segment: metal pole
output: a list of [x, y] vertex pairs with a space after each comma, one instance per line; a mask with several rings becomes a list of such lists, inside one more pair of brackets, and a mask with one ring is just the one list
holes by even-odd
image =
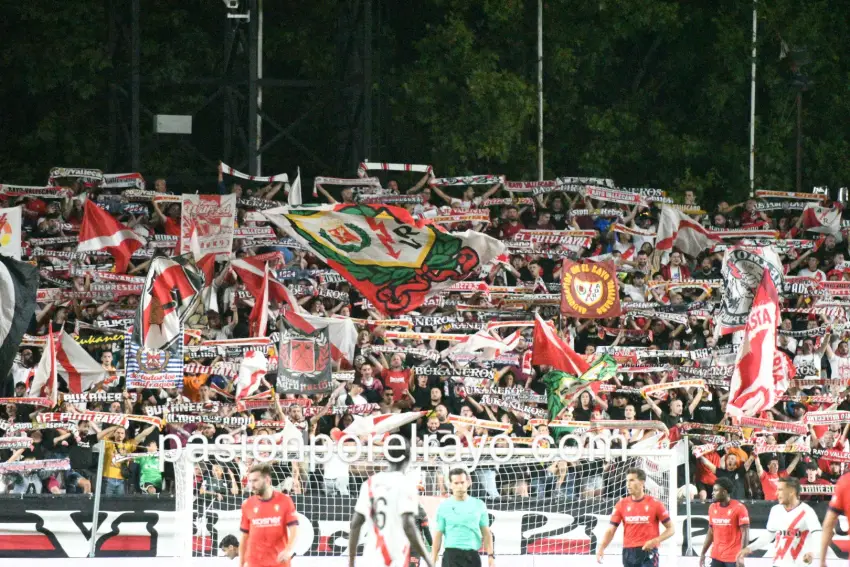
[[696, 554], [692, 545], [692, 529], [691, 520], [692, 516], [691, 507], [690, 484], [690, 455], [688, 451], [688, 447], [689, 439], [686, 437], [679, 442], [685, 443], [686, 453], [684, 460], [684, 465], [686, 493], [686, 501], [685, 506], [686, 510], [685, 527], [685, 539], [686, 547], [685, 556], [695, 556]]
[[131, 163], [132, 171], [137, 172], [141, 171], [140, 144], [140, 52], [141, 48], [140, 31], [140, 0], [132, 0], [131, 5], [131, 101]]
[[249, 56], [248, 67], [248, 143], [248, 166], [250, 175], [257, 175], [259, 138], [258, 133], [258, 79], [257, 74], [259, 65], [258, 60], [258, 0], [249, 0], [249, 9], [248, 36], [247, 40]]
[[543, 45], [543, 0], [538, 0], [538, 98], [538, 178], [540, 181], [544, 180], [543, 143]]
[[796, 153], [796, 190], [798, 193], [802, 192], [802, 89], [797, 95], [797, 130]]
[[[262, 159], [261, 147], [262, 141], [262, 116], [261, 116], [263, 97], [263, 89], [258, 80], [257, 91], [256, 142], [257, 153], [256, 158], [256, 171], [255, 175], [261, 175]], [[258, 21], [257, 25], [258, 29], [257, 42], [257, 79], [263, 79], [263, 0], [258, 0]]]
[[750, 108], [750, 158], [749, 167], [750, 197], [754, 198], [755, 154], [755, 117], [756, 95], [756, 76], [757, 66], [756, 62], [757, 50], [757, 0], [753, 0], [752, 40], [751, 84]]
[[372, 85], [373, 80], [372, 75], [373, 70], [372, 51], [373, 32], [372, 27], [373, 4], [371, 0], [364, 0], [363, 7], [363, 27], [364, 31], [363, 60], [363, 90], [363, 127], [362, 141], [363, 147], [361, 156], [355, 156], [359, 159], [369, 159], [373, 156], [371, 152], [372, 136], [373, 108]]
[[93, 485], [94, 495], [94, 499], [92, 515], [92, 524], [90, 540], [89, 553], [88, 557], [95, 557], [95, 553], [97, 538], [97, 532], [101, 498], [103, 490], [103, 473], [105, 453], [105, 445], [106, 441], [100, 440], [97, 445], [99, 451], [98, 456], [97, 476]]

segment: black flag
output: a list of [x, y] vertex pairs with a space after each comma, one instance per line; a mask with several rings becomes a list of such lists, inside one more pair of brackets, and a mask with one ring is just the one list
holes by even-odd
[[319, 329], [306, 333], [290, 325], [284, 318], [281, 322], [277, 387], [279, 393], [313, 394], [328, 393], [333, 390], [331, 360], [331, 346], [328, 328]]
[[10, 383], [10, 371], [24, 334], [31, 321], [36, 308], [36, 295], [39, 283], [37, 268], [35, 266], [0, 255], [0, 383], [3, 394], [11, 394], [15, 385]]

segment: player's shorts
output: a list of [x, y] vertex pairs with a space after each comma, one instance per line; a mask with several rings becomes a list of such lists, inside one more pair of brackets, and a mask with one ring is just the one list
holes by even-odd
[[737, 563], [734, 561], [730, 562], [726, 562], [711, 558], [711, 562], [710, 567], [736, 567]]
[[659, 567], [659, 554], [657, 548], [650, 551], [646, 551], [641, 548], [623, 548], [623, 563], [624, 567]]
[[442, 567], [481, 567], [481, 559], [477, 550], [464, 550], [453, 548], [446, 548], [443, 556]]

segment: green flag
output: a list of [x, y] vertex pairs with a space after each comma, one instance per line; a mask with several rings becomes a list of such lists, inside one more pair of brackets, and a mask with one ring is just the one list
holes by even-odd
[[[542, 382], [547, 386], [547, 401], [550, 419], [556, 419], [563, 409], [570, 403], [577, 392], [592, 383], [591, 387], [594, 393], [597, 393], [602, 382], [615, 375], [617, 368], [617, 362], [609, 355], [603, 355], [599, 360], [595, 361], [587, 371], [579, 378], [562, 371], [551, 371], [542, 377]], [[557, 432], [553, 431], [553, 438], [568, 432], [569, 428], [556, 428]]]

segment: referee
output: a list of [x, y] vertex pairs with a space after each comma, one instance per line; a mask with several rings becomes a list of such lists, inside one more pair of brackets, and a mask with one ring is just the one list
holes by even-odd
[[465, 469], [458, 468], [450, 470], [449, 477], [453, 496], [442, 502], [438, 508], [436, 518], [436, 529], [433, 540], [432, 559], [436, 566], [445, 533], [445, 550], [441, 567], [480, 567], [479, 551], [483, 542], [489, 558], [489, 567], [495, 566], [495, 558], [487, 508], [482, 501], [467, 494], [472, 480]]

